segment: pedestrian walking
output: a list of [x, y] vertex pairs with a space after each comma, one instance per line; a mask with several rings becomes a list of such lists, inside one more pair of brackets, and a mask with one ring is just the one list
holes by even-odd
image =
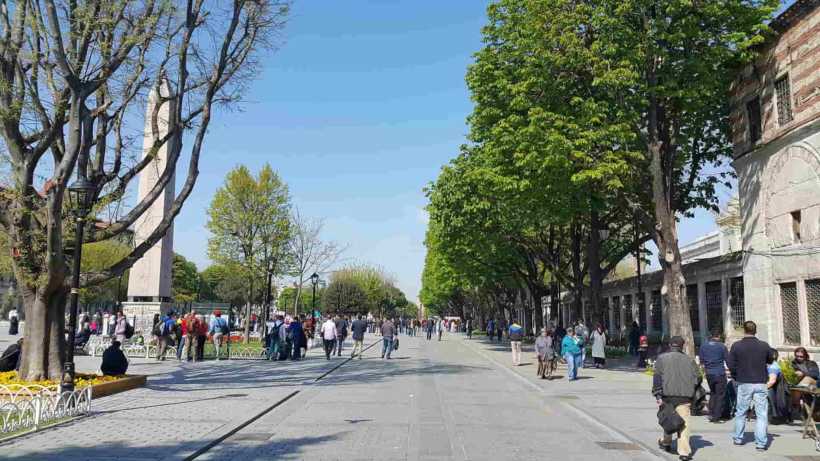
[[468, 319], [465, 322], [465, 332], [468, 339], [472, 339], [472, 331], [473, 329], [472, 320]]
[[487, 335], [490, 341], [494, 341], [495, 331], [495, 321], [494, 319], [490, 319], [487, 324]]
[[497, 322], [496, 327], [496, 331], [499, 343], [500, 342], [502, 342], [503, 337], [503, 333], [506, 329], [507, 327], [507, 323], [506, 319], [502, 318]]
[[744, 338], [733, 344], [728, 355], [727, 364], [733, 378], [737, 384], [737, 398], [734, 424], [733, 441], [735, 445], [743, 445], [747, 413], [753, 400], [756, 417], [755, 428], [755, 442], [757, 451], [762, 452], [768, 449], [768, 407], [767, 388], [766, 384], [768, 380], [767, 369], [767, 358], [769, 354], [770, 347], [767, 343], [756, 338], [756, 324], [751, 321], [746, 321], [743, 326], [744, 330]]
[[388, 319], [383, 322], [381, 329], [381, 333], [383, 340], [382, 358], [390, 359], [393, 348], [393, 344], [395, 332], [395, 327], [392, 321]]
[[[674, 453], [672, 446], [672, 436], [677, 433], [677, 453], [681, 461], [691, 460], [690, 431], [690, 421], [692, 401], [695, 391], [700, 385], [701, 379], [697, 364], [683, 351], [684, 341], [682, 337], [677, 336], [670, 338], [670, 351], [660, 355], [655, 363], [653, 378], [652, 392], [659, 407], [659, 420], [664, 430], [662, 438], [658, 440], [659, 447], [670, 453]], [[669, 425], [663, 423], [670, 420], [682, 420], [683, 425], [677, 424]], [[679, 419], [672, 416], [668, 418], [673, 411]]]
[[583, 347], [582, 341], [576, 334], [574, 329], [569, 329], [562, 342], [561, 348], [561, 352], [567, 364], [567, 377], [569, 381], [577, 380], [578, 370], [580, 366], [582, 355], [581, 351]]
[[196, 334], [196, 345], [195, 352], [196, 360], [201, 361], [204, 359], [204, 348], [209, 328], [209, 325], [207, 324], [203, 315], [197, 315], [197, 321], [198, 319]]
[[334, 348], [335, 342], [337, 338], [336, 324], [331, 318], [327, 318], [329, 319], [322, 325], [321, 331], [326, 359], [329, 360]]
[[183, 355], [186, 361], [197, 361], [196, 352], [196, 340], [197, 332], [199, 329], [199, 323], [195, 311], [193, 310], [184, 317], [183, 325], [184, 337], [184, 346]]
[[302, 324], [302, 320], [300, 316], [295, 316], [288, 328], [288, 335], [291, 339], [293, 351], [291, 360], [296, 361], [301, 360], [302, 354], [302, 350], [307, 348], [306, 338]]
[[589, 340], [589, 331], [582, 319], [579, 319], [575, 328], [576, 337], [578, 337], [584, 345], [581, 351], [581, 359], [580, 368], [584, 368], [586, 359], [586, 345]]
[[445, 322], [444, 319], [440, 319], [437, 324], [437, 331], [438, 341], [441, 341], [443, 333], [446, 328]]
[[535, 341], [535, 348], [538, 364], [537, 376], [538, 376], [542, 379], [547, 379], [547, 375], [552, 379], [552, 374], [554, 362], [554, 351], [552, 334], [548, 328], [543, 328], [541, 334]]
[[598, 323], [590, 338], [591, 342], [591, 350], [595, 368], [604, 368], [606, 363], [606, 351], [607, 335], [601, 323]]
[[435, 327], [434, 328], [434, 323], [433, 319], [427, 319], [426, 322], [426, 338], [428, 341], [431, 340], [432, 335]]
[[636, 367], [640, 369], [646, 367], [648, 350], [649, 346], [648, 342], [648, 338], [645, 334], [641, 334], [639, 338], [638, 355], [638, 361]]
[[158, 347], [157, 352], [157, 360], [164, 361], [166, 352], [171, 340], [171, 336], [173, 332], [176, 321], [176, 316], [174, 312], [170, 312], [155, 324], [153, 332], [157, 338]]
[[728, 351], [725, 345], [721, 340], [721, 328], [715, 328], [712, 332], [709, 340], [700, 347], [699, 354], [700, 363], [703, 369], [710, 392], [708, 404], [709, 416], [709, 421], [713, 423], [720, 423], [728, 414], [725, 397], [727, 385], [726, 370], [726, 360], [728, 355]]
[[351, 358], [355, 357], [358, 353], [358, 358], [361, 359], [363, 352], [363, 344], [364, 334], [367, 328], [367, 323], [362, 319], [362, 315], [358, 315], [357, 319], [352, 322], [351, 328], [352, 338], [354, 342]]
[[214, 347], [215, 348], [216, 360], [220, 360], [221, 352], [221, 348], [223, 336], [230, 334], [230, 329], [226, 320], [222, 316], [221, 311], [217, 309], [214, 312], [214, 317], [211, 319], [208, 332], [211, 336]]
[[8, 334], [15, 337], [19, 332], [19, 316], [18, 312], [16, 308], [12, 308], [8, 314], [9, 325]]
[[[122, 311], [118, 311], [116, 315], [116, 323], [114, 332], [115, 338], [121, 344], [125, 343], [127, 327], [127, 322], [124, 315]], [[89, 328], [89, 334], [90, 332], [90, 326]]]
[[509, 328], [508, 335], [510, 342], [512, 354], [512, 358], [513, 366], [520, 366], [521, 362], [521, 343], [523, 339], [523, 328], [514, 321]]
[[284, 322], [284, 317], [280, 315], [277, 315], [272, 323], [268, 337], [267, 347], [268, 345], [268, 360], [274, 361], [278, 360], [280, 349], [280, 329]]
[[641, 335], [639, 326], [637, 322], [633, 321], [629, 333], [629, 353], [635, 358], [638, 354], [638, 350], [640, 338]]
[[336, 325], [337, 336], [337, 340], [335, 346], [335, 351], [337, 356], [341, 356], [342, 352], [343, 345], [348, 333], [348, 329], [349, 325], [346, 318], [337, 316], [335, 323]]

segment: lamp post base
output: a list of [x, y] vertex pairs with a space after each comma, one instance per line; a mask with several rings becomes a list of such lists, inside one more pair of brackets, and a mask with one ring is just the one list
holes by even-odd
[[63, 370], [62, 378], [60, 386], [61, 388], [61, 392], [74, 392], [75, 369], [75, 365], [73, 361], [64, 363]]

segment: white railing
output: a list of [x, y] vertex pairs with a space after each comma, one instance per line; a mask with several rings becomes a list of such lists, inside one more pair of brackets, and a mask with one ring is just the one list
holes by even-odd
[[64, 419], [86, 414], [90, 411], [92, 396], [90, 386], [71, 392], [61, 392], [52, 388], [36, 385], [0, 385], [0, 435], [29, 430], [37, 430], [44, 426]]

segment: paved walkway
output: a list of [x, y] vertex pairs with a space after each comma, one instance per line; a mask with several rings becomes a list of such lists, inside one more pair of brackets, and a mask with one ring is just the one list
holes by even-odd
[[[653, 398], [649, 395], [650, 377], [632, 370], [582, 370], [583, 380], [571, 383], [564, 380], [546, 381], [536, 379], [534, 363], [511, 368], [508, 346], [479, 340], [465, 341], [461, 335], [447, 335], [441, 342], [401, 336], [401, 348], [390, 361], [380, 359], [377, 347], [370, 349], [363, 360], [326, 362], [317, 349], [311, 359], [298, 363], [237, 362], [209, 362], [202, 364], [139, 365], [159, 371], [149, 380], [149, 387], [94, 402], [95, 415], [0, 445], [2, 459], [73, 460], [108, 460], [183, 459], [214, 442], [218, 442], [196, 460], [344, 459], [449, 460], [564, 459], [596, 461], [678, 459], [658, 451], [654, 443], [658, 435]], [[728, 424], [710, 425], [695, 417], [693, 443], [697, 460], [812, 460], [816, 454], [809, 440], [800, 440], [797, 426], [773, 427], [774, 441], [770, 452], [758, 455], [751, 443], [739, 448], [731, 446]], [[342, 365], [319, 382], [314, 380], [338, 365]], [[292, 398], [271, 410], [271, 406], [288, 396]], [[531, 362], [532, 353], [525, 348], [525, 362]]]

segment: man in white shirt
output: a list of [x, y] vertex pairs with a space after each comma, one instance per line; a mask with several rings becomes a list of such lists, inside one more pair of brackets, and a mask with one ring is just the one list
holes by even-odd
[[330, 356], [334, 348], [337, 337], [337, 332], [336, 325], [333, 319], [329, 318], [321, 327], [321, 333], [322, 335], [324, 348], [327, 360], [330, 360]]

